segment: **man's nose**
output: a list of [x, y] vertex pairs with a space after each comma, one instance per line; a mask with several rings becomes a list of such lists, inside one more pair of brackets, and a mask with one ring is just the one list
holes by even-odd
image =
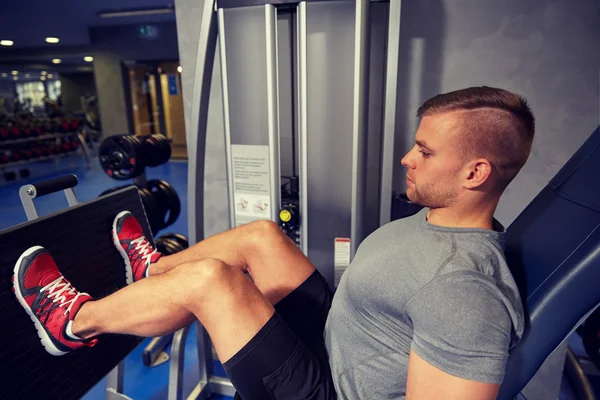
[[413, 168], [414, 166], [414, 159], [412, 155], [413, 154], [413, 150], [411, 150], [402, 158], [401, 163], [404, 166], [408, 168]]

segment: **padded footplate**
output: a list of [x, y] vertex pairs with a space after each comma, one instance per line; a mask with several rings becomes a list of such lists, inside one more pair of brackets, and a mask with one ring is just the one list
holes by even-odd
[[114, 193], [5, 230], [0, 233], [0, 355], [1, 399], [79, 399], [92, 388], [141, 342], [143, 338], [120, 335], [102, 335], [94, 348], [84, 348], [60, 357], [49, 355], [41, 344], [34, 325], [13, 294], [11, 280], [15, 264], [22, 252], [35, 245], [40, 245], [50, 251], [62, 273], [78, 290], [89, 293], [98, 299], [106, 296], [126, 285], [125, 267], [122, 258], [112, 242], [111, 230], [114, 217], [121, 211], [130, 210], [141, 224], [147, 237], [151, 238], [149, 226], [137, 189], [130, 187]]

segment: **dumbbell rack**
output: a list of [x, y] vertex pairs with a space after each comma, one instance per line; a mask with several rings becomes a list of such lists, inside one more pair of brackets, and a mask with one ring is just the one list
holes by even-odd
[[[33, 141], [50, 140], [55, 139], [56, 143], [60, 138], [73, 138], [77, 140], [78, 145], [77, 147], [82, 149], [83, 155], [87, 162], [87, 166], [90, 167], [92, 162], [88, 146], [85, 140], [79, 131], [75, 132], [67, 133], [53, 133], [16, 139], [12, 139], [0, 141], [0, 152], [7, 146], [11, 146], [28, 143]], [[14, 161], [0, 164], [0, 168], [4, 171], [8, 168], [14, 167], [31, 163], [55, 159], [56, 160], [74, 155], [76, 150], [65, 153], [58, 153], [45, 156]]]

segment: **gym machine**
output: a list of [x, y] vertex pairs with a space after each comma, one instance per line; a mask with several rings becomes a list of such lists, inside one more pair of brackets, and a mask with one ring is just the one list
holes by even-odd
[[[2, 321], [3, 330], [0, 339], [3, 345], [2, 357], [5, 361], [0, 368], [3, 378], [0, 398], [12, 399], [23, 398], [48, 398], [79, 399], [107, 375], [107, 399], [124, 400], [129, 398], [122, 394], [123, 386], [124, 358], [142, 342], [143, 338], [128, 336], [108, 335], [93, 348], [86, 348], [62, 357], [50, 356], [42, 346], [29, 318], [15, 299], [11, 281], [14, 265], [23, 251], [33, 245], [40, 245], [49, 250], [62, 271], [75, 286], [82, 288], [96, 298], [104, 297], [126, 285], [121, 256], [114, 249], [111, 235], [112, 223], [118, 210], [129, 209], [140, 223], [147, 237], [153, 239], [137, 189], [132, 187], [80, 204], [73, 190], [78, 180], [73, 174], [46, 181], [33, 183], [22, 186], [19, 193], [28, 221], [0, 232], [0, 254], [2, 274], [0, 292], [3, 306]], [[63, 191], [69, 205], [67, 209], [45, 216], [39, 216], [33, 201], [58, 191]]]
[[[371, 3], [365, 0], [324, 2], [304, 1], [204, 1], [192, 102], [191, 123], [188, 130], [189, 174], [188, 210], [190, 244], [203, 239], [204, 223], [204, 166], [206, 158], [213, 156], [205, 153], [208, 109], [214, 61], [218, 50], [221, 84], [228, 193], [229, 228], [261, 219], [277, 221], [334, 287], [362, 239], [369, 233], [365, 223], [367, 212], [377, 222], [379, 205], [367, 204], [367, 169], [372, 168], [379, 175], [379, 156], [368, 158], [367, 144], [373, 142], [379, 147], [381, 135], [376, 128], [368, 139], [369, 78], [371, 43], [376, 43], [381, 71], [377, 71], [380, 95], [373, 98], [381, 108], [387, 31], [381, 31], [377, 38], [371, 42]], [[198, 348], [200, 360], [200, 382], [189, 397], [205, 399], [212, 394], [233, 395], [235, 391], [228, 380], [214, 375], [212, 350], [207, 332], [198, 328]], [[388, 4], [378, 2], [376, 16], [387, 25]], [[393, 6], [388, 17], [399, 21], [399, 8]], [[336, 248], [336, 264], [334, 269], [331, 254]], [[397, 65], [393, 60], [388, 62], [392, 69]]]
[[[221, 0], [205, 2], [201, 19], [192, 98], [191, 121], [188, 131], [190, 242], [194, 243], [203, 239], [204, 219], [204, 160], [221, 155], [206, 154], [208, 108], [210, 96], [212, 74], [220, 72], [228, 191], [229, 228], [258, 219], [279, 221], [290, 216], [285, 210], [279, 189], [285, 164], [283, 137], [287, 129], [294, 131], [292, 151], [298, 161], [298, 197], [294, 205], [298, 222], [297, 243], [333, 287], [352, 258], [358, 245], [369, 232], [392, 220], [392, 208], [407, 201], [400, 195], [392, 195], [399, 58], [401, 0], [385, 3], [365, 1], [300, 1]], [[555, 288], [542, 278], [558, 279], [567, 291], [576, 290], [574, 281], [552, 269], [537, 269], [534, 255], [528, 260], [511, 259], [534, 281], [546, 284], [535, 287], [521, 281], [524, 299], [531, 314], [529, 333], [542, 329], [556, 331], [543, 347], [526, 337], [511, 360], [509, 377], [502, 388], [502, 399], [514, 399], [548, 356], [568, 335], [577, 323], [600, 299], [596, 293], [585, 289], [580, 292], [581, 308], [570, 313], [576, 320], [566, 319], [562, 331], [537, 318], [543, 299], [552, 298]], [[199, 328], [200, 381], [190, 398], [206, 398], [212, 393], [230, 395], [234, 391], [226, 381], [213, 375], [210, 343], [206, 332]], [[568, 266], [582, 274], [594, 274], [593, 269], [575, 263]], [[374, 41], [377, 30], [370, 23], [376, 17], [385, 37]], [[519, 221], [534, 219], [541, 214], [531, 211], [531, 205]], [[536, 247], [531, 238], [519, 252], [523, 255]], [[523, 233], [517, 220], [511, 231], [516, 239]], [[537, 224], [552, 224], [552, 216], [544, 215]], [[547, 266], [563, 263], [562, 253]], [[292, 110], [291, 123], [285, 115], [286, 107]], [[288, 13], [289, 29], [281, 28]], [[377, 122], [381, 123], [380, 129], [371, 129]], [[573, 225], [563, 229], [577, 230]], [[379, 7], [385, 11], [378, 16]]]
[[[205, 2], [201, 23], [196, 79], [193, 88], [192, 123], [188, 132], [189, 167], [190, 243], [203, 239], [203, 193], [208, 104], [215, 53], [219, 49], [225, 126], [230, 226], [262, 218], [285, 221], [284, 207], [295, 204], [299, 226], [288, 229], [298, 235], [298, 243], [334, 288], [337, 269], [341, 272], [370, 228], [365, 227], [374, 208], [381, 225], [392, 219], [391, 169], [393, 152], [395, 101], [393, 84], [397, 70], [400, 2], [371, 3], [367, 1], [297, 2], [277, 1], [278, 7], [255, 0], [252, 7], [235, 7], [239, 2], [221, 0], [216, 11], [214, 1]], [[600, 193], [595, 176], [600, 158], [600, 132], [599, 128], [509, 228], [508, 254], [529, 315], [526, 337], [512, 354], [500, 399], [514, 399], [546, 358], [600, 303], [596, 285], [599, 279]], [[116, 209], [131, 208], [149, 237], [153, 237], [138, 192], [134, 188], [123, 189], [59, 213], [0, 232], [5, 284], [0, 292], [5, 298], [5, 325], [17, 332], [31, 330], [29, 319], [11, 298], [9, 273], [19, 255], [17, 243], [38, 242], [54, 251], [57, 260], [75, 286], [92, 287], [91, 294], [100, 297], [125, 285], [118, 254], [113, 251], [109, 239], [97, 242], [105, 257], [92, 259], [90, 253], [73, 254], [72, 246], [86, 246], [109, 228]], [[77, 398], [117, 365], [140, 342], [137, 338], [110, 336], [94, 349], [83, 349], [65, 358], [44, 358], [36, 335], [17, 335], [7, 334], [4, 356], [12, 360], [2, 371], [7, 383], [2, 393], [12, 398], [47, 397]], [[189, 398], [206, 398], [211, 394], [233, 395], [234, 389], [228, 380], [214, 375], [210, 341], [204, 330], [197, 329], [201, 379]], [[283, 172], [282, 154], [283, 108], [287, 97], [295, 114], [291, 128], [297, 133], [298, 193], [290, 189], [290, 200], [281, 195], [281, 175], [291, 176], [289, 187], [295, 185], [294, 173]], [[374, 136], [374, 141], [381, 144], [381, 158], [370, 158], [371, 136], [365, 138], [369, 113], [364, 110], [377, 96], [368, 97], [368, 71], [385, 79], [382, 136]], [[396, 21], [385, 32], [383, 74], [365, 61], [365, 54], [378, 52], [374, 47], [367, 51], [368, 23], [383, 3], [385, 19]], [[286, 12], [291, 12], [291, 48], [295, 48], [289, 88], [293, 95], [284, 97], [278, 28]], [[182, 398], [183, 348], [189, 326], [174, 334], [171, 356], [169, 399]], [[36, 393], [47, 388], [29, 385], [24, 363], [32, 359], [46, 360], [45, 375], [55, 392]], [[377, 207], [371, 207], [366, 171], [372, 161], [382, 173]], [[109, 397], [122, 398], [119, 388], [122, 370], [117, 370], [110, 381]], [[250, 196], [247, 205], [258, 206], [256, 211], [236, 207], [236, 197]], [[65, 374], [72, 377], [68, 386], [55, 385]], [[53, 231], [55, 226], [64, 226], [60, 236]], [[93, 373], [81, 366], [95, 364]], [[241, 26], [257, 35], [244, 35]], [[246, 49], [249, 53], [242, 57], [235, 53]]]

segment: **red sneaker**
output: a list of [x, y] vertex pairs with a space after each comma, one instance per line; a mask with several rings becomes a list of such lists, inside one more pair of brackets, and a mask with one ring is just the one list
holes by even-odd
[[74, 335], [72, 331], [73, 320], [83, 304], [93, 298], [89, 294], [78, 292], [62, 275], [50, 253], [41, 246], [35, 246], [24, 252], [18, 260], [14, 268], [13, 284], [15, 295], [34, 323], [42, 343], [48, 352], [53, 355], [59, 356], [84, 346], [92, 347], [97, 343], [97, 339], [84, 340]]
[[145, 236], [143, 230], [135, 217], [128, 211], [123, 211], [116, 216], [112, 226], [113, 242], [123, 258], [126, 266], [126, 274], [127, 284], [130, 284], [148, 276], [148, 271], [150, 264], [158, 261], [162, 255], [155, 249], [152, 246]]

